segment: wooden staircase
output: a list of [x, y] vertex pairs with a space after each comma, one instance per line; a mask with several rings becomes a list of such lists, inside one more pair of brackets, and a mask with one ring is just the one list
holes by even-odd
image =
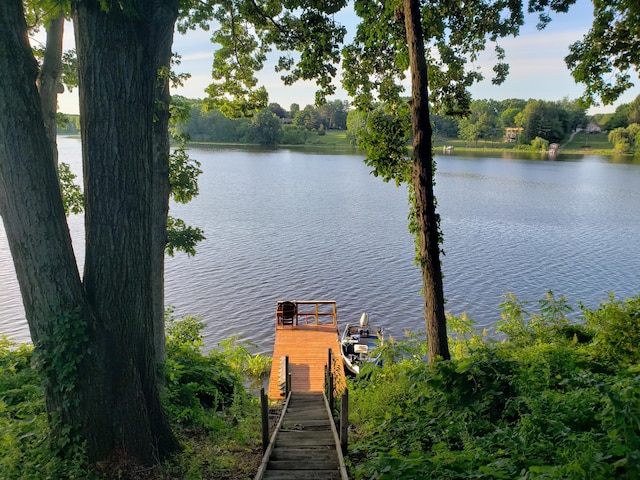
[[301, 480], [348, 480], [337, 433], [323, 393], [312, 393], [292, 392], [283, 406], [282, 415], [265, 453], [263, 461], [255, 479], [290, 480], [294, 479]]

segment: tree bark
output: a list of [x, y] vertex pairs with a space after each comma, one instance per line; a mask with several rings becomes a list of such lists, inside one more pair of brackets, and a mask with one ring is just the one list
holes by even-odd
[[413, 132], [413, 155], [412, 180], [415, 196], [415, 206], [419, 239], [418, 254], [422, 275], [424, 302], [424, 308], [428, 345], [428, 357], [431, 362], [438, 357], [446, 360], [450, 358], [446, 328], [442, 275], [440, 262], [439, 229], [433, 189], [433, 171], [432, 132], [429, 113], [428, 94], [428, 76], [421, 19], [420, 2], [416, 0], [404, 0], [404, 11], [405, 27], [409, 50], [412, 92], [411, 113]]
[[85, 296], [73, 252], [51, 146], [48, 140], [42, 116], [40, 97], [36, 88], [37, 66], [27, 39], [27, 29], [20, 0], [0, 1], [0, 111], [5, 112], [0, 117], [0, 211], [8, 238], [30, 331], [41, 369], [45, 377], [45, 394], [54, 440], [73, 437], [77, 434], [84, 438], [95, 429], [95, 422], [91, 415], [92, 408], [104, 409], [103, 398], [89, 399], [86, 394], [99, 380], [104, 350], [96, 341], [87, 349], [86, 344], [103, 336], [93, 330], [92, 313]]
[[52, 19], [46, 27], [47, 36], [43, 62], [38, 79], [38, 88], [40, 93], [43, 117], [47, 136], [52, 146], [54, 162], [57, 168], [58, 160], [57, 143], [56, 139], [57, 133], [57, 124], [56, 120], [57, 108], [57, 96], [61, 85], [60, 80], [62, 72], [62, 56], [64, 24], [64, 16], [62, 13], [57, 17]]
[[155, 172], [154, 119], [159, 56], [156, 41], [169, 46], [177, 13], [176, 1], [132, 2], [137, 11], [103, 11], [98, 2], [84, 1], [75, 3], [73, 11], [78, 57], [81, 126], [85, 191], [85, 219], [86, 247], [84, 283], [89, 301], [99, 314], [98, 320], [106, 333], [110, 373], [96, 391], [96, 395], [106, 396], [110, 409], [92, 413], [108, 420], [109, 429], [101, 433], [103, 438], [96, 454], [99, 459], [119, 448], [145, 463], [153, 463], [157, 457], [177, 448], [177, 442], [170, 429], [161, 405], [158, 388], [154, 343], [158, 337], [153, 275], [159, 275], [154, 263], [154, 238], [158, 200], [153, 190]]

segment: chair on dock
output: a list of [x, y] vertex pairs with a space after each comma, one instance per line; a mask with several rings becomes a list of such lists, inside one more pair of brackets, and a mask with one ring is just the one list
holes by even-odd
[[280, 308], [282, 325], [289, 325], [293, 326], [297, 313], [297, 307], [295, 303], [289, 301], [281, 302]]

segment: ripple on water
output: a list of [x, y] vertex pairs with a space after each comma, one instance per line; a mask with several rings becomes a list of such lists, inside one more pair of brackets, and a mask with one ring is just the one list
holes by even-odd
[[[210, 347], [234, 334], [259, 345], [260, 351], [271, 351], [275, 304], [278, 299], [294, 298], [337, 299], [339, 322], [357, 321], [362, 311], [369, 311], [372, 322], [382, 325], [395, 336], [402, 336], [403, 330], [424, 330], [420, 271], [413, 265], [414, 245], [407, 229], [407, 191], [373, 178], [359, 156], [317, 155], [287, 151], [272, 152], [192, 149], [189, 154], [203, 163], [199, 197], [189, 205], [172, 205], [172, 215], [204, 229], [207, 239], [199, 245], [197, 256], [166, 259], [166, 303], [175, 307], [176, 315], [197, 314], [205, 321], [205, 343]], [[640, 293], [640, 193], [640, 167], [593, 162], [540, 162], [489, 158], [469, 159], [449, 157], [439, 160], [436, 189], [445, 241], [442, 261], [447, 310], [459, 316], [464, 310], [481, 326], [491, 328], [500, 317], [498, 306], [506, 292], [513, 292], [522, 300], [539, 300], [549, 288], [575, 305], [579, 300], [593, 307], [611, 291], [622, 297]], [[0, 331], [22, 341], [29, 338], [4, 232], [0, 229]], [[82, 217], [70, 219], [76, 253], [82, 262]], [[78, 167], [80, 150], [65, 142], [65, 158]]]

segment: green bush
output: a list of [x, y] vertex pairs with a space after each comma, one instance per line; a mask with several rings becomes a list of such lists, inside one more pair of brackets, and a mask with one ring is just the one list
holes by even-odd
[[583, 313], [586, 319], [586, 324], [595, 332], [593, 340], [593, 353], [595, 357], [602, 359], [614, 365], [638, 365], [640, 361], [640, 295], [628, 299], [624, 301], [616, 301], [612, 293], [608, 302], [602, 303], [598, 309], [590, 310], [583, 307]]
[[90, 478], [82, 452], [76, 452], [63, 460], [52, 453], [41, 377], [33, 366], [33, 346], [25, 344], [17, 344], [3, 336], [0, 340], [0, 479], [5, 480], [31, 480], [67, 478], [81, 479]]
[[176, 421], [187, 424], [195, 424], [206, 423], [210, 410], [216, 411], [230, 406], [235, 394], [244, 390], [239, 376], [218, 352], [213, 351], [203, 355], [200, 350], [202, 346], [201, 332], [205, 325], [196, 317], [188, 316], [178, 322], [170, 319], [167, 324], [167, 342], [166, 346], [167, 356], [165, 367], [167, 380], [168, 400], [166, 407], [169, 413]]
[[[184, 450], [170, 461], [151, 470], [145, 469], [144, 478], [192, 478], [209, 479], [228, 478], [232, 475], [253, 476], [261, 457], [260, 443], [260, 401], [245, 392], [240, 372], [233, 368], [224, 353], [214, 351], [207, 354], [201, 354], [203, 325], [193, 316], [176, 322], [168, 313], [165, 406]], [[140, 466], [101, 464], [99, 472], [89, 465], [81, 449], [60, 457], [51, 443], [41, 377], [33, 365], [33, 348], [29, 345], [19, 345], [2, 337], [0, 341], [0, 480], [10, 480], [136, 478]]]
[[[353, 478], [404, 479], [540, 479], [544, 478], [635, 479], [640, 477], [640, 369], [636, 355], [638, 298], [604, 304], [595, 311], [585, 311], [585, 318], [572, 323], [567, 316], [570, 310], [564, 297], [557, 298], [550, 292], [538, 304], [519, 301], [514, 295], [505, 299], [500, 330], [504, 336], [501, 342], [467, 334], [452, 341], [454, 360], [427, 365], [418, 355], [406, 355], [407, 351], [424, 351], [411, 338], [409, 350], [400, 342], [386, 347], [400, 351], [396, 355], [388, 352], [385, 367], [371, 370], [365, 379], [358, 378], [350, 384], [350, 402], [352, 429], [349, 462]], [[469, 321], [454, 318], [450, 323], [459, 328]], [[602, 356], [606, 356], [607, 368], [603, 368]], [[537, 306], [535, 313], [528, 310], [531, 306]]]

